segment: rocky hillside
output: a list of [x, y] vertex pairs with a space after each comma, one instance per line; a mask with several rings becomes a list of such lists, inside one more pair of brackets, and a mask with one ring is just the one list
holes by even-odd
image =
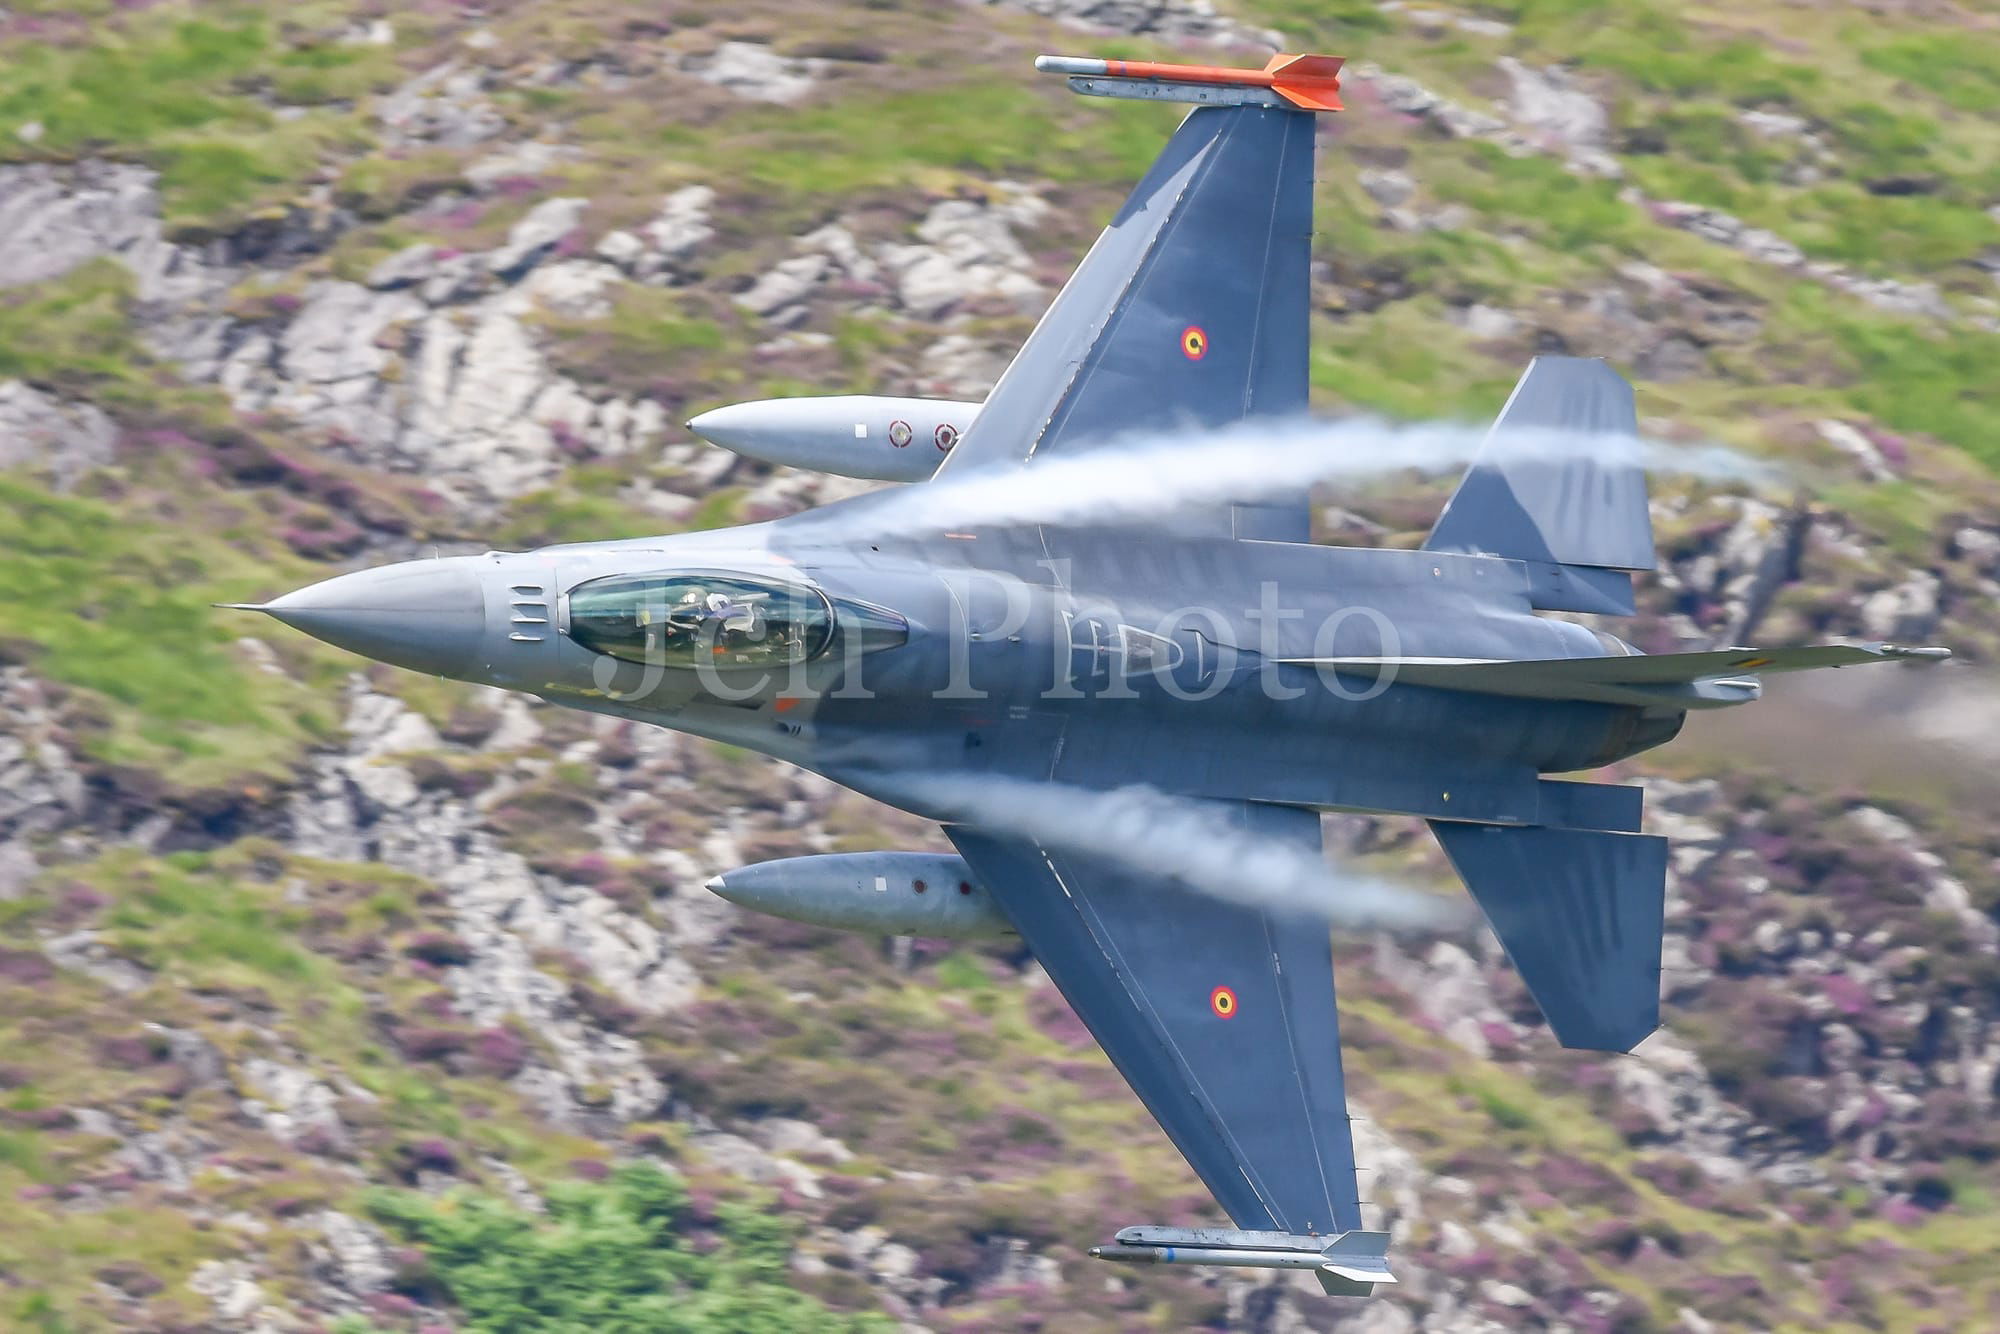
[[[2000, 1324], [1991, 1240], [2000, 1224], [2000, 821], [1991, 795], [1995, 705], [1978, 667], [2000, 649], [2000, 18], [1977, 1], [1231, 0], [804, 0], [215, 3], [25, 0], [0, 13], [0, 1326], [29, 1330], [1351, 1330], [1973, 1330]], [[753, 466], [690, 440], [677, 423], [716, 403], [813, 389], [979, 396], [1173, 123], [1166, 108], [1079, 101], [1029, 70], [1038, 50], [1258, 60], [1276, 46], [1350, 55], [1349, 112], [1323, 126], [1313, 380], [1323, 409], [1485, 417], [1536, 350], [1608, 355], [1633, 375], [1650, 431], [1723, 441], [1776, 462], [1778, 482], [1661, 488], [1655, 515], [1668, 558], [1630, 635], [1647, 648], [1856, 636], [1947, 641], [1971, 661], [1862, 694], [1797, 687], [1618, 772], [1649, 784], [1652, 828], [1673, 835], [1668, 1027], [1629, 1058], [1557, 1050], [1495, 947], [1346, 940], [1339, 957], [1366, 1196], [1398, 1237], [1400, 1290], [1367, 1304], [1333, 1302], [1292, 1278], [1108, 1272], [1081, 1253], [1120, 1224], [1209, 1220], [1207, 1197], [1021, 952], [847, 937], [743, 914], [699, 888], [718, 868], [816, 849], [937, 845], [934, 831], [800, 774], [730, 750], [362, 664], [285, 630], [208, 609], [406, 555], [714, 526], [812, 505], [850, 484]], [[1325, 497], [1324, 536], [1394, 544], [1425, 528], [1448, 483], [1411, 477]], [[1447, 869], [1418, 825], [1353, 819], [1333, 826], [1348, 856], [1443, 885]]]

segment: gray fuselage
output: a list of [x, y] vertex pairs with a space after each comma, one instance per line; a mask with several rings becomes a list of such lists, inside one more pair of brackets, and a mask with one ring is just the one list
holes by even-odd
[[[1336, 675], [1290, 659], [1368, 656], [1451, 659], [1549, 659], [1630, 652], [1614, 639], [1532, 612], [1522, 564], [1494, 557], [1252, 541], [1040, 526], [919, 535], [869, 530], [884, 508], [867, 498], [784, 519], [727, 530], [415, 562], [339, 577], [271, 604], [271, 612], [319, 636], [400, 665], [534, 693], [551, 701], [728, 742], [801, 765], [921, 815], [949, 820], [949, 804], [927, 801], [922, 775], [967, 773], [1105, 787], [1138, 767], [1169, 793], [1512, 822], [1537, 818], [1520, 796], [1535, 775], [1598, 766], [1671, 738], [1681, 715], [1594, 703], [1515, 699]], [[600, 580], [650, 575], [741, 588], [746, 578], [829, 602], [834, 626], [808, 659], [772, 665], [653, 665], [615, 660], [580, 644], [571, 622], [571, 594]], [[714, 597], [717, 617], [751, 626], [755, 615]], [[465, 614], [475, 584], [479, 616]]]

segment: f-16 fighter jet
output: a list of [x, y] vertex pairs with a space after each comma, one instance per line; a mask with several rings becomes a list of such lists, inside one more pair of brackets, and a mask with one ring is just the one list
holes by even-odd
[[372, 659], [752, 748], [942, 823], [958, 854], [876, 853], [797, 858], [723, 873], [709, 887], [749, 907], [882, 934], [1020, 935], [1228, 1216], [1232, 1228], [1130, 1227], [1092, 1253], [1110, 1261], [1310, 1269], [1330, 1293], [1360, 1296], [1393, 1281], [1384, 1234], [1363, 1227], [1343, 1078], [1327, 916], [1204, 895], [1118, 846], [1052, 847], [966, 802], [966, 783], [1157, 790], [1250, 844], [1319, 852], [1323, 810], [1424, 816], [1564, 1046], [1626, 1052], [1658, 1024], [1666, 840], [1641, 832], [1641, 789], [1544, 777], [1605, 766], [1674, 738], [1688, 712], [1754, 700], [1758, 674], [1944, 653], [1869, 644], [1643, 655], [1617, 638], [1541, 612], [1633, 613], [1632, 574], [1655, 566], [1644, 476], [1629, 454], [1502, 449], [1555, 432], [1636, 436], [1632, 390], [1602, 361], [1544, 357], [1532, 363], [1421, 549], [1342, 549], [1310, 544], [1304, 491], [1196, 503], [1149, 527], [1125, 519], [972, 523], [925, 517], [941, 488], [1023, 477], [1141, 434], [1186, 436], [1306, 413], [1315, 116], [1338, 109], [1338, 60], [1304, 55], [1251, 71], [1050, 57], [1038, 63], [1084, 94], [1196, 104], [982, 405], [847, 397], [738, 405], [698, 417], [694, 429], [743, 451], [838, 472], [914, 482], [779, 520], [718, 531], [416, 561], [331, 578], [256, 609]]

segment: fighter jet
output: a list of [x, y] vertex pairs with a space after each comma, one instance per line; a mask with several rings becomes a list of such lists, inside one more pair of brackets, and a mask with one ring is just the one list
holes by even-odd
[[1424, 817], [1564, 1046], [1626, 1052], [1658, 1025], [1666, 839], [1641, 832], [1641, 788], [1548, 777], [1598, 768], [1670, 741], [1689, 712], [1753, 701], [1764, 673], [1943, 654], [1945, 650], [1839, 645], [1644, 655], [1615, 636], [1545, 612], [1633, 614], [1633, 575], [1655, 567], [1644, 474], [1627, 455], [1504, 449], [1552, 432], [1636, 436], [1632, 389], [1602, 361], [1543, 356], [1532, 363], [1420, 549], [1346, 549], [1310, 544], [1306, 494], [1217, 496], [1156, 523], [1023, 521], [956, 527], [925, 518], [925, 488], [1015, 476], [1149, 433], [1182, 436], [1306, 413], [1315, 117], [1339, 109], [1337, 58], [1281, 55], [1261, 72], [1048, 57], [1037, 63], [1086, 94], [1195, 104], [982, 405], [848, 397], [737, 405], [695, 419], [695, 429], [754, 455], [909, 483], [774, 521], [715, 531], [408, 562], [339, 576], [255, 608], [322, 640], [406, 669], [525, 691], [550, 702], [725, 741], [810, 770], [940, 823], [959, 855], [891, 852], [797, 858], [722, 873], [708, 887], [751, 908], [870, 933], [1021, 937], [1229, 1218], [1228, 1228], [1131, 1227], [1091, 1253], [1111, 1261], [1309, 1269], [1329, 1293], [1360, 1296], [1392, 1281], [1386, 1234], [1364, 1227], [1345, 1094], [1327, 918], [1222, 899], [1137, 865], [1122, 847], [1050, 847], [936, 792], [968, 778], [1111, 791], [1143, 784], [1269, 842], [1321, 854], [1321, 812], [1334, 810]]

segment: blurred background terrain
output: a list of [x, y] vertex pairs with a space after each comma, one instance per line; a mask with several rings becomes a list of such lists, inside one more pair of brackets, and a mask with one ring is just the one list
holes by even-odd
[[[1987, 1], [1350, 0], [316, 1], [292, 5], [17, 0], [0, 21], [0, 1327], [30, 1330], [1316, 1330], [1984, 1329], [2000, 1325], [2000, 1121], [2000, 823], [1990, 781], [2000, 713], [1977, 668], [2000, 648], [2000, 16]], [[1496, 947], [1346, 939], [1338, 955], [1365, 1198], [1396, 1235], [1401, 1289], [1369, 1304], [1335, 1303], [1295, 1278], [1112, 1272], [1081, 1253], [1124, 1223], [1211, 1221], [1208, 1198], [1022, 952], [850, 937], [743, 914], [699, 888], [717, 869], [812, 850], [939, 845], [933, 829], [730, 749], [360, 663], [276, 625], [212, 611], [364, 563], [745, 522], [848, 494], [856, 484], [755, 466], [691, 440], [679, 423], [717, 403], [805, 391], [981, 396], [1174, 122], [1172, 109], [1078, 99], [1029, 69], [1037, 51], [1261, 62], [1277, 47], [1349, 55], [1348, 113], [1322, 123], [1313, 377], [1321, 410], [1484, 419], [1537, 350], [1607, 356], [1636, 381], [1647, 429], [1780, 460], [1782, 484], [1656, 488], [1663, 566], [1624, 633], [1647, 649], [1852, 637], [1952, 644], [1969, 663], [1861, 689], [1791, 686], [1613, 774], [1649, 784], [1649, 828], [1672, 835], [1666, 1029], [1621, 1059], [1557, 1050]], [[1410, 477], [1324, 498], [1321, 536], [1361, 544], [1414, 541], [1450, 483]], [[1339, 819], [1334, 842], [1368, 864], [1448, 888], [1444, 859], [1415, 822]]]

